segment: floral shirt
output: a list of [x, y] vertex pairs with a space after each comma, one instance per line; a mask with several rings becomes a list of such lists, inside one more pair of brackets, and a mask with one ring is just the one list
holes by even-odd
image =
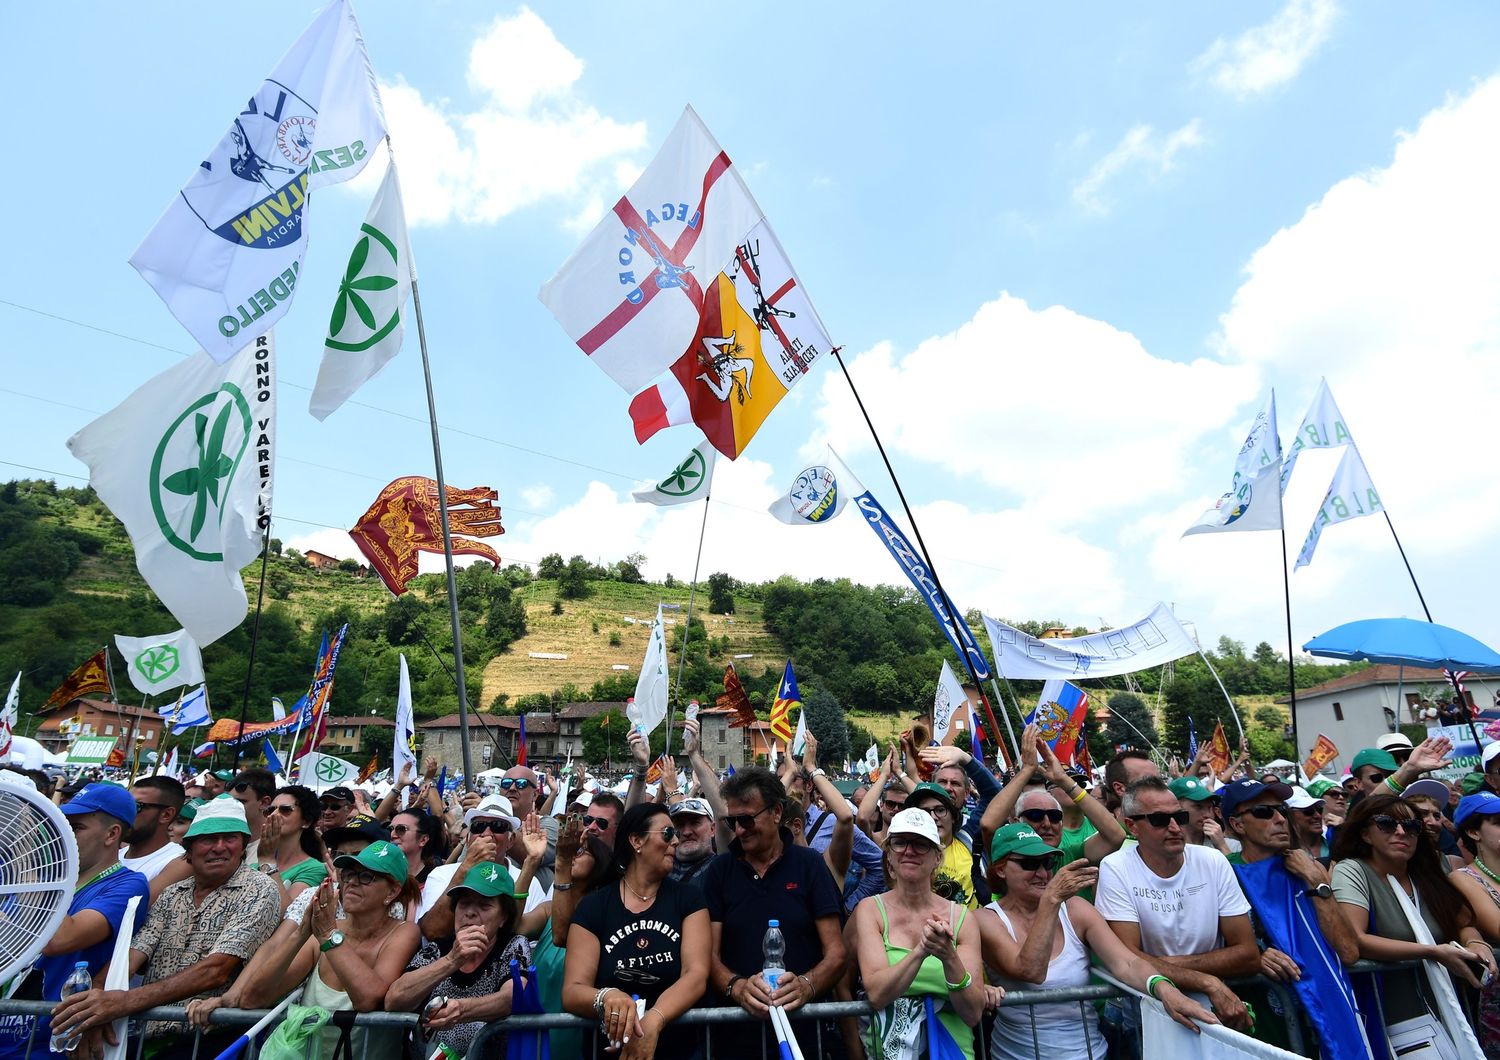
[[[214, 953], [229, 954], [244, 961], [269, 940], [281, 917], [281, 890], [273, 879], [243, 864], [223, 885], [203, 898], [202, 903], [194, 904], [195, 879], [190, 878], [168, 886], [153, 905], [146, 926], [133, 938], [130, 949], [143, 953], [148, 959], [142, 975], [146, 984], [167, 980]], [[146, 1034], [170, 1033], [181, 1028], [169, 1023], [159, 1023], [148, 1026]], [[192, 996], [215, 997], [228, 988], [224, 987]]]
[[[471, 998], [488, 996], [499, 992], [510, 979], [509, 963], [514, 958], [525, 968], [530, 964], [530, 942], [524, 936], [516, 935], [503, 947], [495, 946], [486, 959], [472, 972], [454, 971], [435, 986], [430, 996], [441, 996], [453, 998]], [[478, 1021], [453, 1026], [437, 1033], [432, 1039], [460, 1055], [464, 1055], [485, 1023]], [[444, 957], [455, 942], [451, 937], [435, 941], [426, 941], [410, 961], [406, 970], [411, 971], [424, 967]], [[503, 1039], [495, 1043], [495, 1048], [504, 1053]]]

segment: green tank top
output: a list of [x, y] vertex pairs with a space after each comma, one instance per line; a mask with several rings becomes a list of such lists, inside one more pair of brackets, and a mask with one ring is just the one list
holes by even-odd
[[[948, 1000], [949, 989], [941, 961], [937, 957], [930, 956], [924, 959], [916, 976], [902, 996], [910, 998], [933, 996], [937, 1016], [967, 1058], [973, 1059], [974, 1032], [957, 1014]], [[910, 949], [894, 945], [889, 937], [889, 922], [881, 894], [874, 897], [882, 919], [882, 939], [888, 963], [893, 966], [910, 954]], [[957, 939], [968, 910], [964, 904], [950, 902], [950, 919], [953, 923], [953, 938]], [[879, 1036], [877, 1025], [883, 1022], [877, 1017], [872, 1026], [872, 1032]], [[877, 1049], [873, 1051], [878, 1055], [885, 1050]], [[951, 911], [957, 908], [956, 920]]]

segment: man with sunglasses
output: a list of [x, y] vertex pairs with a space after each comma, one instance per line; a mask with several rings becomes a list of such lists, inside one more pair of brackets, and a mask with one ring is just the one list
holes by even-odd
[[144, 875], [152, 886], [152, 900], [173, 882], [186, 878], [192, 872], [186, 861], [184, 848], [170, 839], [169, 830], [184, 801], [183, 785], [169, 776], [142, 777], [130, 790], [136, 805], [136, 818], [125, 834], [121, 860], [125, 866]]
[[242, 770], [228, 782], [227, 793], [243, 805], [251, 837], [246, 848], [246, 862], [254, 866], [259, 863], [258, 852], [259, 842], [264, 828], [265, 818], [277, 788], [275, 776], [268, 770], [256, 766]]
[[1186, 826], [1189, 816], [1161, 777], [1142, 777], [1126, 787], [1121, 810], [1137, 842], [1102, 859], [1095, 905], [1119, 938], [1133, 950], [1155, 961], [1181, 990], [1206, 994], [1218, 1017], [1229, 1026], [1244, 1030], [1251, 1025], [1244, 1005], [1226, 985], [1223, 979], [1258, 974], [1261, 959], [1248, 916], [1249, 906], [1226, 859], [1216, 852], [1187, 843]]
[[[1301, 999], [1303, 1012], [1317, 1033], [1326, 1060], [1366, 1060], [1370, 1054], [1349, 981], [1342, 968], [1358, 960], [1358, 942], [1335, 901], [1328, 869], [1297, 844], [1292, 804], [1312, 801], [1305, 791], [1280, 783], [1269, 785], [1246, 779], [1221, 788], [1226, 826], [1242, 844], [1235, 861], [1235, 875], [1252, 908], [1253, 928], [1262, 947], [1260, 972], [1268, 978], [1291, 984]], [[1255, 1036], [1274, 1045], [1289, 1047], [1289, 1039], [1280, 1021], [1261, 1020]], [[1251, 995], [1256, 1012], [1268, 1017], [1275, 1009]]]
[[550, 887], [554, 875], [555, 853], [560, 824], [559, 819], [546, 812], [546, 808], [538, 809], [542, 795], [541, 780], [536, 772], [524, 765], [517, 765], [506, 771], [499, 783], [500, 793], [510, 800], [515, 815], [523, 821], [534, 812], [542, 813], [540, 820], [548, 842], [543, 868], [545, 874], [544, 885]]
[[1354, 757], [1351, 768], [1356, 793], [1351, 801], [1370, 794], [1383, 793], [1401, 795], [1405, 788], [1426, 774], [1449, 765], [1448, 755], [1452, 748], [1451, 740], [1440, 736], [1424, 740], [1408, 753], [1403, 761], [1398, 762], [1391, 752], [1378, 747], [1362, 749]]
[[336, 786], [319, 793], [320, 814], [317, 827], [321, 836], [331, 830], [345, 827], [354, 811], [356, 802], [354, 794], [348, 787]]

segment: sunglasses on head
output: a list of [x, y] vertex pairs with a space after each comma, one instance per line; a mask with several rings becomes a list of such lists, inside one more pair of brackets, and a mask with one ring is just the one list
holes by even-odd
[[1033, 809], [1020, 812], [1019, 817], [1033, 824], [1039, 823], [1045, 820], [1055, 824], [1061, 823], [1063, 819], [1063, 812], [1058, 809], [1049, 810]]
[[607, 830], [611, 822], [609, 818], [594, 816], [585, 814], [581, 818], [581, 822], [584, 828], [596, 828], [601, 831]]
[[297, 807], [293, 805], [273, 805], [270, 809], [271, 813], [279, 814], [288, 816], [297, 812]]
[[1245, 808], [1236, 812], [1233, 816], [1241, 816], [1248, 815], [1258, 820], [1269, 820], [1275, 816], [1280, 815], [1285, 816], [1287, 808], [1283, 805], [1263, 805]]
[[768, 812], [772, 808], [768, 806], [752, 814], [735, 814], [727, 815], [723, 818], [730, 826], [735, 831], [743, 830], [747, 831], [752, 829], [757, 818]]
[[512, 831], [510, 823], [506, 821], [480, 819], [472, 822], [468, 829], [472, 835], [481, 835], [488, 831], [498, 835], [507, 834]]
[[1044, 869], [1049, 872], [1055, 872], [1058, 860], [1058, 855], [1048, 855], [1023, 857], [1011, 855], [1008, 862], [1025, 872], [1033, 872]]
[[1422, 822], [1414, 818], [1404, 819], [1399, 819], [1389, 815], [1381, 814], [1370, 817], [1370, 821], [1382, 834], [1391, 835], [1396, 833], [1398, 829], [1404, 834], [1414, 836], [1420, 834], [1424, 828]]
[[1129, 816], [1130, 820], [1135, 821], [1146, 820], [1154, 829], [1166, 829], [1170, 823], [1176, 823], [1181, 829], [1186, 827], [1190, 817], [1189, 811], [1183, 810], [1172, 812], [1155, 812]]
[[502, 778], [499, 783], [502, 790], [523, 790], [531, 786], [532, 782], [529, 778]]

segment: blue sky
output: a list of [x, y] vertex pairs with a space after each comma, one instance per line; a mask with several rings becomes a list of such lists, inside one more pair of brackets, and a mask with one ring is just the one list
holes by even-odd
[[[1277, 534], [1178, 536], [1226, 486], [1236, 450], [1268, 387], [1276, 386], [1285, 439], [1326, 373], [1439, 618], [1497, 644], [1493, 411], [1500, 396], [1497, 168], [1500, 10], [1477, 2], [1426, 7], [1319, 0], [1234, 5], [952, 6], [925, 20], [910, 5], [702, 7], [364, 3], [357, 8], [399, 152], [427, 320], [450, 482], [500, 490], [506, 559], [532, 561], [553, 550], [608, 561], [643, 550], [649, 576], [690, 574], [700, 512], [632, 505], [629, 489], [666, 473], [696, 440], [690, 427], [635, 445], [620, 389], [586, 361], [536, 299], [536, 291], [646, 163], [689, 102], [742, 170], [860, 383], [952, 596], [995, 615], [1125, 623], [1165, 598], [1204, 633], [1284, 644]], [[13, 164], [0, 172], [8, 223], [0, 309], [8, 373], [0, 392], [0, 474], [85, 473], [64, 448], [69, 435], [191, 349], [191, 340], [125, 261], [240, 105], [311, 18], [311, 4], [266, 2], [248, 19], [220, 5], [7, 7], [0, 25], [15, 48], [3, 69]], [[415, 342], [348, 406], [320, 425], [304, 411], [337, 281], [382, 165], [319, 196], [298, 301], [278, 332], [282, 386], [275, 532], [288, 542], [353, 555], [343, 534], [388, 479], [431, 469]], [[757, 580], [787, 573], [896, 581], [889, 559], [852, 519], [813, 529], [781, 528], [763, 509], [830, 442], [893, 509], [896, 498], [831, 363], [785, 401], [739, 461], [720, 468], [703, 567]], [[1382, 519], [1330, 528], [1313, 563], [1292, 582], [1297, 642], [1349, 618], [1420, 613]], [[1304, 455], [1286, 500], [1289, 550], [1296, 554], [1338, 455]]]

